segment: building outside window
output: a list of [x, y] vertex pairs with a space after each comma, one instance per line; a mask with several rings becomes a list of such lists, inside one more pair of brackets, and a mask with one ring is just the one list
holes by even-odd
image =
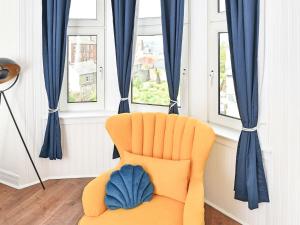
[[69, 44], [68, 45], [69, 49], [68, 56], [68, 103], [93, 102], [97, 102], [97, 40], [96, 36], [77, 36], [69, 36], [68, 39]]
[[[132, 108], [138, 110], [160, 110], [165, 112], [170, 102], [167, 79], [165, 67], [163, 47], [163, 41], [161, 19], [161, 15], [160, 0], [140, 0], [139, 2], [136, 32], [134, 43], [132, 75], [131, 92], [131, 98]], [[187, 109], [186, 102], [182, 102], [187, 99], [187, 88], [188, 52], [188, 22], [185, 18], [183, 41], [182, 60], [181, 68], [183, 72], [181, 81], [180, 92], [178, 96], [178, 104], [184, 112], [183, 108]], [[186, 1], [186, 7], [188, 7], [188, 1]], [[187, 12], [185, 17], [188, 18]]]
[[144, 36], [141, 35], [136, 37], [136, 46], [132, 78], [132, 102], [135, 103], [149, 104], [162, 105], [167, 106], [169, 103], [169, 97], [167, 80], [164, 61], [163, 44], [162, 35], [158, 35]]

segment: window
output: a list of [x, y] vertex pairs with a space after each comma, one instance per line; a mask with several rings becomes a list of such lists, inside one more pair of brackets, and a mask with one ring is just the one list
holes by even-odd
[[106, 0], [72, 0], [71, 3], [70, 11], [69, 16], [70, 19], [69, 24], [70, 27], [77, 26], [104, 26], [104, 16], [105, 12], [104, 1]]
[[71, 20], [74, 19], [87, 19], [96, 20], [97, 18], [97, 0], [83, 0], [85, 1], [79, 0], [72, 0], [71, 6], [70, 9], [69, 17]]
[[[162, 30], [161, 23], [161, 17], [160, 0], [139, 0], [138, 17], [135, 40], [134, 41], [134, 51], [132, 72], [131, 97], [132, 109], [142, 111], [143, 109], [152, 111], [151, 110], [160, 111], [160, 109], [165, 112], [170, 102], [164, 59]], [[187, 84], [186, 78], [188, 62], [188, 42], [187, 44], [188, 24], [185, 20], [184, 29], [182, 59], [182, 66], [181, 64], [182, 74], [180, 92], [178, 98], [178, 104], [181, 109], [179, 110], [183, 111], [187, 108], [184, 101], [187, 97], [187, 88], [185, 87]]]
[[209, 76], [208, 93], [209, 99], [208, 104], [209, 114], [208, 112], [209, 122], [234, 128], [239, 128], [240, 126], [239, 113], [236, 100], [234, 85], [231, 67], [231, 60], [229, 43], [227, 29], [225, 6], [225, 1], [221, 0], [210, 1], [209, 10], [210, 10], [209, 17], [209, 41], [208, 45], [209, 51]]
[[70, 15], [70, 20], [68, 29], [67, 44], [66, 66], [60, 103], [60, 111], [79, 111], [102, 110], [104, 107], [104, 32], [105, 28], [98, 21], [104, 21], [104, 14], [98, 10], [100, 4], [105, 3], [101, 0], [90, 0], [84, 1], [84, 5], [81, 0], [73, 0], [71, 4]]
[[163, 39], [162, 35], [153, 35], [149, 36], [145, 35], [140, 35], [136, 37], [136, 43], [135, 56], [133, 68], [132, 81], [132, 103], [151, 104], [168, 106], [170, 101], [168, 90], [168, 87], [164, 62], [163, 43]]
[[218, 103], [219, 110], [219, 114], [222, 115], [234, 118], [239, 118], [239, 114], [237, 106], [236, 98], [235, 94], [234, 85], [231, 67], [231, 61], [228, 36], [228, 33], [223, 32], [219, 34], [219, 62], [218, 80], [219, 92], [219, 105]]
[[218, 12], [220, 13], [226, 11], [226, 9], [225, 0], [219, 0], [218, 5]]
[[141, 0], [139, 1], [138, 18], [157, 18], [161, 17], [160, 2], [161, 1], [155, 0], [150, 0], [152, 1], [146, 0]]
[[94, 102], [97, 102], [97, 35], [69, 35], [68, 38], [68, 103]]

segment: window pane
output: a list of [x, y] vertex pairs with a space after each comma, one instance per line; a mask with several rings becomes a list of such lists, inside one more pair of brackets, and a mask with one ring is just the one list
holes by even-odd
[[137, 36], [136, 44], [135, 57], [133, 68], [132, 95], [132, 102], [135, 103], [147, 104], [160, 105], [168, 106], [170, 101], [167, 81], [164, 61], [163, 48], [163, 40], [162, 35], [149, 35], [147, 36]]
[[217, 11], [222, 12], [226, 11], [226, 9], [225, 0], [219, 0], [219, 4], [218, 8], [219, 10]]
[[226, 116], [237, 118], [239, 118], [239, 114], [235, 95], [233, 79], [231, 67], [230, 49], [229, 46], [228, 33], [219, 33], [219, 114]]
[[75, 36], [68, 36], [68, 103], [93, 102], [97, 102], [97, 39], [97, 35], [77, 35]]
[[161, 11], [160, 0], [140, 0], [139, 3], [139, 18], [160, 17], [161, 17]]
[[72, 0], [71, 3], [69, 19], [97, 19], [97, 0]]

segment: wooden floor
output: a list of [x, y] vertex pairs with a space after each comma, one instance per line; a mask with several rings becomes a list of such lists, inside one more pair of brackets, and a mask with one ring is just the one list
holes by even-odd
[[[8, 187], [0, 183], [0, 225], [75, 225], [83, 214], [81, 202], [81, 196], [83, 188], [91, 179], [67, 179], [65, 180], [53, 180], [45, 182], [46, 191], [42, 190], [39, 185], [35, 185], [26, 189], [18, 190]], [[206, 204], [206, 225], [239, 225], [237, 223]]]
[[205, 207], [205, 224], [208, 225], [239, 225], [241, 224], [237, 222], [226, 216], [210, 206], [206, 204]]

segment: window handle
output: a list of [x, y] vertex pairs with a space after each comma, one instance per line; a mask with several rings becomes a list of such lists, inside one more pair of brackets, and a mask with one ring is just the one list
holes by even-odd
[[104, 78], [104, 71], [103, 73], [104, 69], [102, 66], [99, 66], [99, 69], [101, 80], [105, 79]]
[[182, 74], [183, 76], [187, 75], [187, 71], [188, 73], [187, 68], [183, 68]]
[[213, 85], [213, 81], [214, 77], [215, 74], [213, 69], [212, 69], [209, 74], [210, 84]]
[[211, 70], [209, 74], [209, 77], [212, 78], [214, 77], [214, 70]]

